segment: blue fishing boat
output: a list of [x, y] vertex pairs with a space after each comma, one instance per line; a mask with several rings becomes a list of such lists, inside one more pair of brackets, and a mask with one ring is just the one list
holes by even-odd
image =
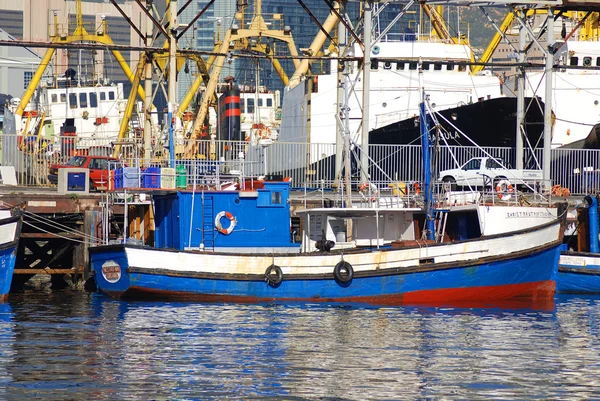
[[[421, 240], [420, 226], [424, 219], [422, 208], [412, 207], [316, 208], [298, 212], [303, 230], [301, 243], [296, 243], [290, 231], [289, 183], [265, 183], [264, 188], [248, 193], [241, 191], [216, 191], [199, 194], [189, 191], [154, 196], [156, 242], [154, 247], [125, 243], [103, 245], [90, 248], [90, 261], [100, 290], [117, 298], [134, 299], [182, 299], [223, 302], [365, 302], [377, 304], [436, 304], [528, 298], [537, 299], [552, 298], [555, 289], [556, 269], [563, 232], [560, 219], [553, 219], [534, 227], [498, 234], [482, 235], [480, 227], [481, 215], [488, 207], [466, 207], [448, 213], [445, 234], [438, 240]], [[347, 237], [344, 221], [353, 220], [351, 239]], [[512, 208], [507, 207], [503, 211], [505, 218]]]
[[18, 240], [20, 235], [22, 223], [21, 215], [13, 216], [11, 210], [0, 210], [0, 301], [6, 301], [10, 290], [15, 266], [18, 244]]
[[557, 281], [557, 292], [563, 293], [600, 294], [600, 260], [598, 206], [598, 198], [589, 195], [585, 197], [583, 207], [579, 209], [577, 228], [571, 237], [571, 241], [567, 242], [567, 246], [573, 246], [572, 249], [561, 251]]
[[289, 182], [265, 182], [262, 188], [251, 191], [185, 191], [153, 195], [156, 231], [153, 247], [126, 242], [90, 247], [90, 259], [98, 287], [103, 292], [117, 298], [132, 299], [180, 299], [221, 302], [351, 302], [399, 305], [431, 304], [452, 305], [474, 302], [493, 302], [518, 299], [540, 300], [553, 298], [565, 214], [554, 207], [535, 207], [479, 202], [466, 202], [462, 194], [445, 193], [442, 198], [434, 198], [429, 172], [429, 148], [426, 122], [422, 117], [425, 176], [422, 197], [382, 199], [369, 195], [360, 207], [324, 207], [295, 211], [300, 220], [301, 240], [297, 243], [291, 234]]

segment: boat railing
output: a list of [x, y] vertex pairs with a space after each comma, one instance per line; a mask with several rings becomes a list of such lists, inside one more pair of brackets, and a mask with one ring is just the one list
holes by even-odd
[[[260, 142], [198, 140], [196, 148], [200, 151], [193, 157], [186, 157], [187, 140], [177, 139], [175, 163], [189, 166], [189, 175], [193, 175], [192, 166], [196, 165], [201, 173], [212, 164], [231, 165], [229, 171], [241, 170], [244, 177], [264, 175], [291, 177], [292, 189], [314, 191], [324, 188], [326, 192], [338, 191], [339, 175], [343, 172], [336, 167], [336, 145], [332, 143], [313, 144], [277, 141]], [[140, 137], [118, 141], [114, 138], [105, 138], [77, 136], [12, 135], [5, 132], [2, 136], [2, 165], [15, 167], [18, 185], [25, 186], [53, 186], [48, 180], [49, 168], [55, 164], [64, 164], [74, 155], [118, 156], [129, 165], [146, 165], [141, 162], [132, 162], [141, 158], [143, 148]], [[353, 191], [358, 191], [360, 184], [366, 177], [379, 188], [388, 188], [390, 184], [422, 182], [422, 150], [419, 143], [409, 145], [387, 145], [370, 144], [369, 149], [369, 171], [359, 176], [357, 161], [360, 157], [360, 147], [356, 145], [353, 150], [351, 178]], [[600, 149], [551, 149], [550, 177], [553, 187], [559, 185], [562, 193], [580, 195], [600, 193]], [[457, 168], [472, 158], [488, 155], [501, 159], [514, 166], [515, 149], [505, 147], [483, 147], [442, 147], [435, 155], [435, 171]], [[525, 150], [527, 160], [542, 161], [542, 148], [534, 151]], [[168, 156], [165, 147], [157, 145], [155, 152]], [[526, 168], [536, 168], [533, 163], [527, 163]], [[221, 168], [220, 174], [227, 173]]]
[[504, 205], [527, 206], [551, 205], [555, 199], [552, 199], [557, 195], [554, 191], [546, 189], [552, 187], [550, 182], [546, 183], [542, 180], [524, 180], [518, 185], [513, 185], [508, 182], [502, 183], [498, 182], [485, 184], [481, 186], [463, 187], [458, 189], [454, 188], [447, 182], [440, 182], [438, 181], [433, 184], [433, 197], [435, 207], [443, 209], [449, 207], [473, 205], [491, 205], [500, 204]]

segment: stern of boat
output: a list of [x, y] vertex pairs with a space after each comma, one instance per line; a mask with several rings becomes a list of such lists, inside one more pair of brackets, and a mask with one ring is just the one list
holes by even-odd
[[109, 245], [90, 248], [90, 264], [96, 281], [97, 289], [115, 298], [119, 298], [130, 288], [130, 277], [128, 271], [128, 260], [125, 245]]

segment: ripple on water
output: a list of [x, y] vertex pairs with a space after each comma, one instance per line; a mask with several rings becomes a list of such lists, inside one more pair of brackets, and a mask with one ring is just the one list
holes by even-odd
[[317, 305], [236, 305], [185, 303], [119, 302], [98, 294], [65, 293], [16, 295], [0, 307], [0, 399], [133, 399], [304, 399], [327, 400], [437, 399], [442, 398], [480, 400], [499, 399], [597, 399], [600, 386], [599, 298], [558, 297], [555, 310], [448, 308], [368, 308], [360, 306], [332, 307]]

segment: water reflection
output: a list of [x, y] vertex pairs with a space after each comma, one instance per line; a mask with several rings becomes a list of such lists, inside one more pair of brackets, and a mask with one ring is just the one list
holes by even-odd
[[334, 307], [319, 305], [222, 305], [218, 304], [119, 302], [95, 294], [55, 293], [12, 297], [8, 304], [0, 305], [0, 399], [40, 398], [47, 399], [242, 399], [422, 399], [455, 398], [476, 400], [545, 398], [576, 399], [593, 398], [600, 379], [600, 347], [598, 342], [599, 298], [557, 298], [556, 305], [542, 308], [485, 306], [481, 307], [428, 307], [376, 308], [357, 306]]

